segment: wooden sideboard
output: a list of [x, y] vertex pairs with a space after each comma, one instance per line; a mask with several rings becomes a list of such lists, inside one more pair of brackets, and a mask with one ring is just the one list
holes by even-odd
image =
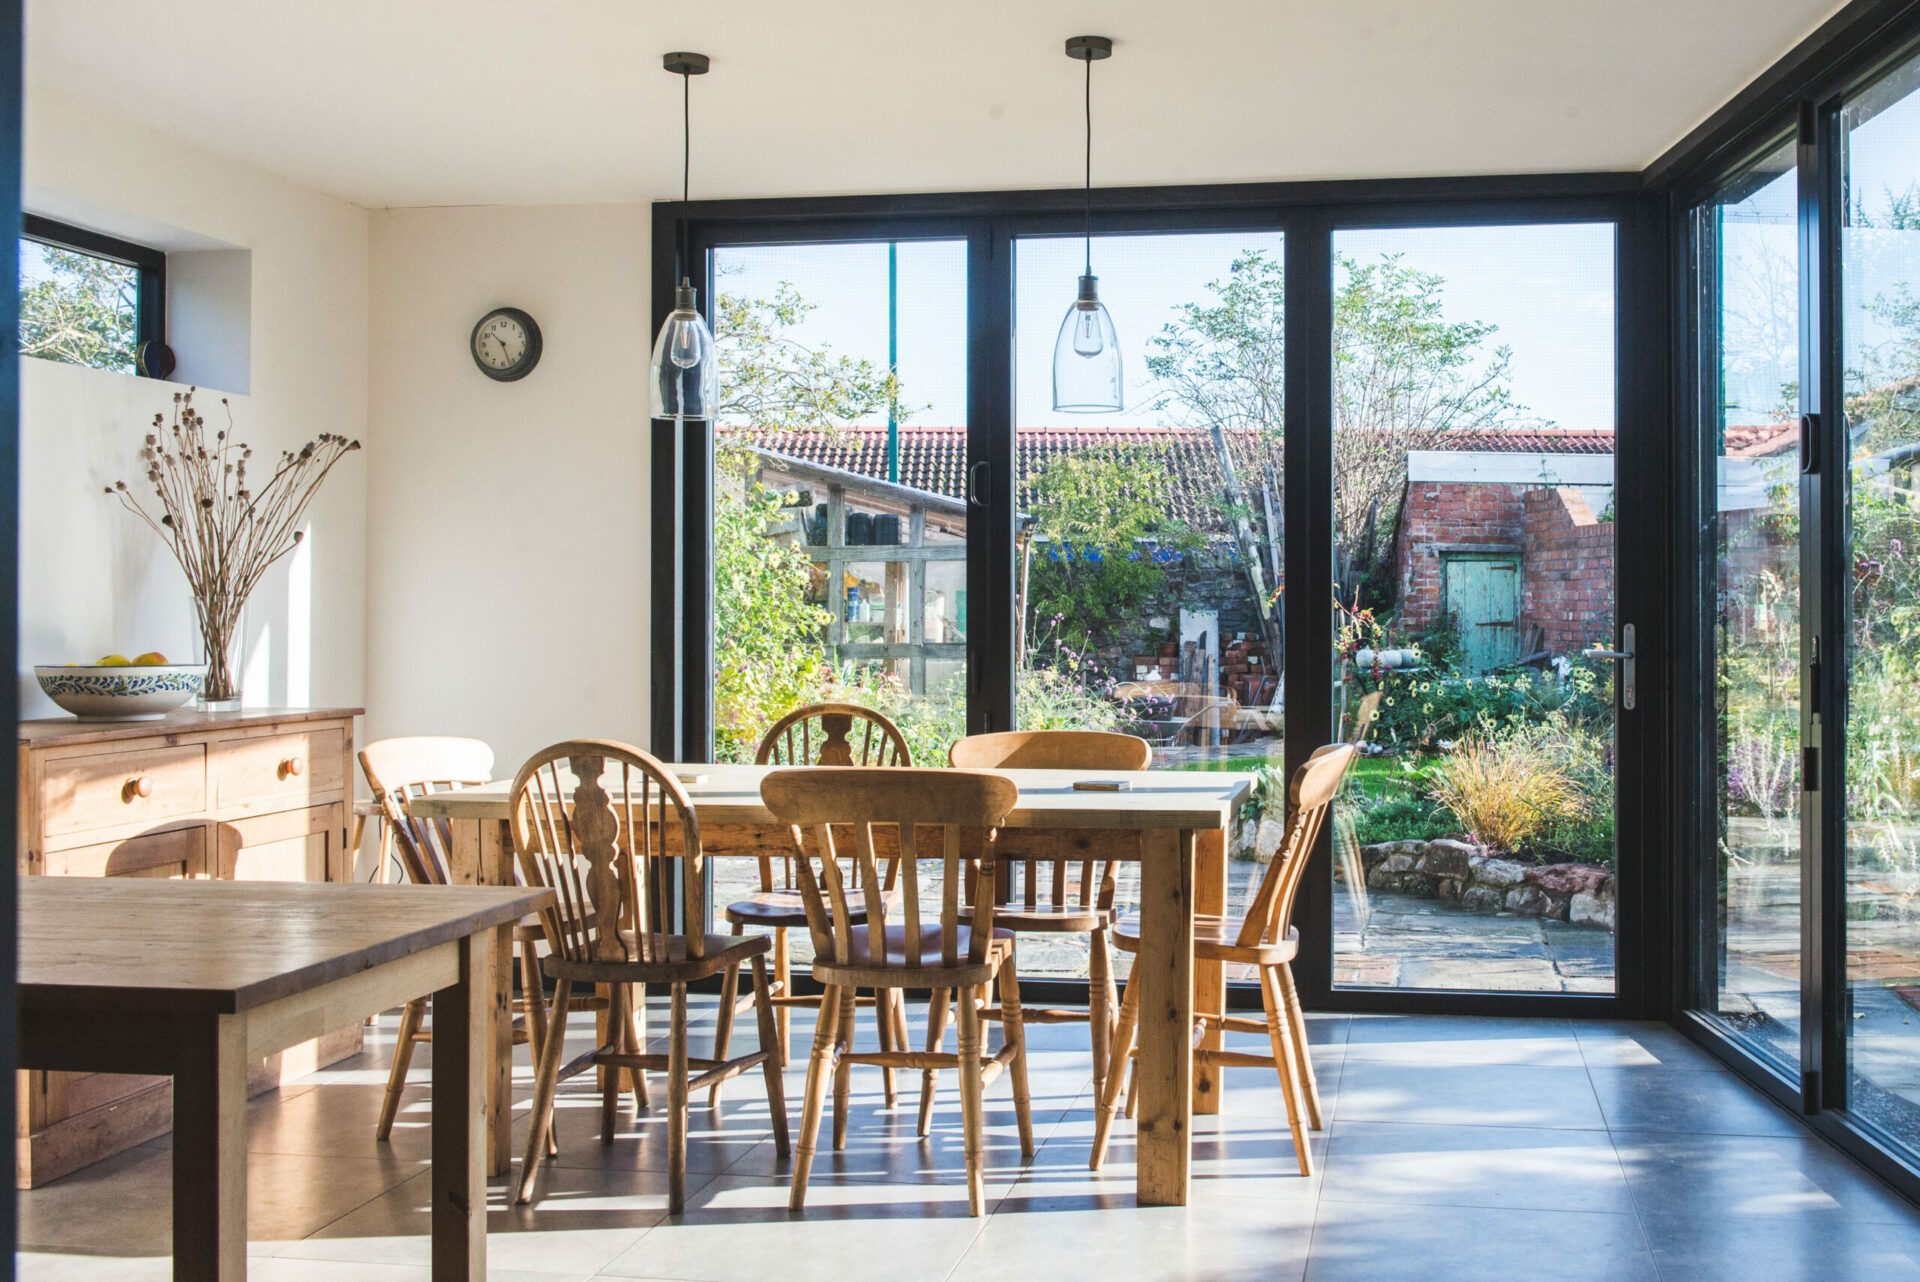
[[[227, 712], [181, 711], [161, 720], [87, 723], [68, 718], [20, 723], [18, 870], [22, 875], [171, 877], [344, 882], [352, 879], [353, 853], [346, 844], [353, 789], [353, 719], [360, 709], [258, 709]], [[166, 1077], [33, 1071], [20, 1073], [16, 1179], [18, 1188], [35, 1187], [167, 1131], [171, 1125], [171, 1081]], [[255, 1094], [359, 1051], [363, 1028], [358, 1022], [253, 1065], [248, 1088]]]

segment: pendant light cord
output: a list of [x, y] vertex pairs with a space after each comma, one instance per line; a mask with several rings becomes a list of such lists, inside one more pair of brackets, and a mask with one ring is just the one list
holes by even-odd
[[1087, 58], [1086, 65], [1084, 104], [1086, 127], [1084, 204], [1084, 223], [1086, 275], [1091, 275], [1091, 153], [1092, 134], [1091, 113], [1091, 76], [1092, 58]]
[[687, 221], [684, 212], [684, 207], [690, 196], [690, 74], [683, 71], [683, 213], [676, 226], [676, 254], [675, 271], [676, 283], [686, 280], [685, 262]]

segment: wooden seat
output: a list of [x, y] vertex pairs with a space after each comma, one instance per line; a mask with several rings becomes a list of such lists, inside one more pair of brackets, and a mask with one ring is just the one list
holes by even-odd
[[[446, 821], [415, 819], [407, 806], [412, 797], [490, 782], [495, 758], [490, 745], [476, 739], [428, 736], [388, 738], [370, 743], [357, 755], [384, 825], [380, 859], [386, 861], [390, 841], [410, 882], [425, 885], [448, 885], [448, 860], [451, 854], [451, 825]], [[538, 918], [528, 917], [511, 928], [512, 944], [520, 960], [523, 997], [515, 1006], [514, 1044], [529, 1044], [537, 1060], [545, 1028], [546, 1010], [534, 954], [544, 938]], [[428, 1002], [420, 998], [404, 1007], [390, 1075], [376, 1130], [377, 1141], [389, 1140], [416, 1044], [433, 1040], [430, 1028], [424, 1026]]]
[[[1288, 815], [1281, 845], [1266, 870], [1243, 918], [1195, 917], [1194, 957], [1253, 965], [1258, 970], [1265, 1021], [1202, 1013], [1195, 1022], [1202, 1027], [1267, 1035], [1270, 1054], [1203, 1048], [1193, 1051], [1197, 1062], [1231, 1066], [1270, 1066], [1278, 1071], [1301, 1175], [1313, 1174], [1313, 1162], [1307, 1131], [1322, 1128], [1321, 1105], [1307, 1040], [1304, 1016], [1289, 965], [1298, 949], [1298, 936], [1289, 919], [1310, 853], [1345, 774], [1358, 752], [1351, 744], [1333, 744], [1318, 749], [1294, 774], [1289, 791]], [[1122, 1071], [1110, 1071], [1098, 1105], [1090, 1166], [1097, 1171], [1103, 1162], [1113, 1119], [1121, 1105]], [[1138, 986], [1128, 983], [1112, 1045], [1116, 1069], [1130, 1057], [1139, 1020]], [[1138, 953], [1140, 939], [1137, 919], [1119, 922], [1112, 933], [1116, 946]]]
[[[704, 858], [697, 818], [683, 789], [665, 765], [637, 748], [608, 741], [584, 740], [560, 743], [535, 754], [518, 773], [510, 794], [513, 839], [526, 883], [555, 890], [559, 903], [540, 915], [550, 952], [539, 965], [557, 983], [552, 1022], [537, 1066], [531, 1121], [515, 1199], [530, 1201], [551, 1123], [558, 1082], [586, 1070], [605, 1069], [602, 1090], [602, 1145], [612, 1144], [621, 1072], [639, 1084], [650, 1069], [668, 1074], [670, 1214], [684, 1211], [689, 1095], [759, 1065], [763, 1070], [778, 1156], [788, 1156], [789, 1136], [765, 959], [771, 943], [766, 937], [666, 931], [677, 858], [683, 922], [700, 925], [709, 921]], [[689, 1055], [687, 983], [724, 972], [734, 974], [742, 961], [752, 964], [761, 1049], [737, 1058], [696, 1059]], [[578, 984], [608, 985], [613, 1004], [606, 1042], [562, 1065], [571, 990]], [[634, 985], [668, 984], [672, 1009], [667, 1054], [645, 1054], [631, 1015]]]
[[[1026, 1009], [1023, 1014], [1027, 1022], [1089, 1024], [1095, 1097], [1099, 1098], [1108, 1074], [1110, 1044], [1118, 1006], [1108, 938], [1115, 895], [1115, 866], [1111, 861], [1061, 858], [1056, 851], [1041, 850], [1042, 834], [1009, 830], [997, 842], [994, 923], [1016, 932], [1088, 935], [1089, 995], [1088, 1007]], [[1076, 769], [1090, 773], [1145, 770], [1151, 762], [1151, 747], [1143, 738], [1110, 732], [1052, 730], [987, 734], [964, 737], [951, 746], [948, 759], [954, 767], [980, 769]], [[923, 1075], [919, 1133], [925, 1134], [932, 1103], [932, 1074]], [[986, 1005], [983, 1018], [999, 1019], [999, 1008]]]
[[[833, 1147], [845, 1146], [851, 1066], [859, 1063], [933, 1071], [955, 1068], [960, 1081], [970, 1213], [984, 1212], [984, 1087], [1003, 1071], [1010, 1072], [1022, 1156], [1034, 1153], [1014, 938], [994, 928], [991, 857], [997, 828], [1018, 801], [1018, 787], [1005, 776], [977, 771], [814, 767], [773, 772], [762, 779], [761, 796], [777, 822], [789, 826], [798, 881], [806, 904], [815, 952], [813, 974], [826, 988], [809, 1063], [802, 1125], [793, 1170], [790, 1210], [802, 1211], [830, 1076], [834, 1095]], [[854, 1052], [854, 998], [863, 985], [890, 995], [911, 988], [930, 988], [927, 1051]], [[879, 883], [874, 826], [891, 827], [897, 832], [904, 889], [899, 923], [883, 901], [872, 903], [866, 921], [854, 921], [847, 899], [853, 877], [842, 866], [836, 833], [847, 834], [852, 863], [866, 886]], [[938, 828], [943, 894], [938, 924], [922, 921], [917, 839], [928, 825]], [[971, 991], [978, 984], [998, 982], [1004, 1045], [991, 1055], [985, 1053], [982, 1021]], [[958, 1051], [942, 1051], [948, 1001], [958, 993]], [[981, 908], [971, 926], [961, 920], [961, 886], [970, 881]], [[986, 860], [963, 856], [964, 833], [984, 832]]]
[[[911, 752], [898, 726], [878, 711], [854, 704], [822, 703], [801, 706], [780, 719], [762, 736], [754, 761], [760, 765], [912, 766]], [[787, 931], [809, 927], [790, 859], [780, 859], [781, 873], [777, 883], [774, 857], [759, 858], [760, 894], [728, 905], [724, 914], [737, 935], [750, 926], [769, 931], [773, 939], [773, 998], [777, 1014], [782, 1066], [790, 1063], [791, 1008], [820, 1008], [822, 995], [793, 993]], [[733, 1018], [746, 1004], [737, 994], [737, 972], [725, 980], [716, 1027], [715, 1057], [725, 1058]], [[904, 1001], [893, 1000], [888, 1008], [875, 1010], [881, 1042], [886, 1049], [905, 1049]], [[849, 892], [846, 906], [856, 921], [866, 919], [865, 888]], [[883, 1074], [886, 1101], [890, 1107], [897, 1101], [894, 1070], [888, 1067]], [[891, 896], [890, 907], [899, 904], [894, 882], [898, 871], [889, 863], [883, 889]], [[717, 1105], [720, 1097], [716, 1088], [709, 1102]], [[871, 1004], [872, 998], [859, 998], [861, 1004]]]

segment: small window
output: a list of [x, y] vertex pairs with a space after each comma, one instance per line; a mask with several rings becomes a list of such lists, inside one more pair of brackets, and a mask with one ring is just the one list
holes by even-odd
[[20, 353], [65, 363], [132, 374], [148, 372], [141, 364], [142, 344], [164, 339], [164, 252], [28, 214], [20, 242]]

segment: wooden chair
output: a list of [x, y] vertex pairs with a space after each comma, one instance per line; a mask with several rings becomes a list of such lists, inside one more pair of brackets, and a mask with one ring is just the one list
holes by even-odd
[[[520, 770], [511, 789], [512, 832], [525, 882], [555, 890], [559, 903], [539, 914], [550, 950], [539, 965], [557, 983], [553, 1014], [537, 1069], [530, 1130], [516, 1195], [523, 1204], [531, 1197], [559, 1082], [584, 1070], [606, 1069], [602, 1091], [602, 1144], [611, 1145], [622, 1069], [637, 1083], [648, 1069], [668, 1074], [670, 1214], [684, 1211], [689, 1094], [759, 1065], [763, 1068], [778, 1155], [789, 1153], [787, 1120], [765, 964], [767, 937], [708, 934], [705, 868], [697, 818], [683, 789], [666, 766], [640, 749], [609, 741], [583, 740], [562, 743], [537, 752]], [[690, 1058], [687, 984], [728, 970], [745, 961], [753, 966], [761, 1050], [731, 1060]], [[562, 1065], [569, 1000], [575, 985], [609, 985], [614, 1006], [606, 1043]], [[629, 1004], [635, 985], [669, 984], [671, 997], [669, 1049], [665, 1055], [643, 1053]], [[671, 899], [675, 859], [680, 861], [684, 934], [665, 933], [660, 927]]]
[[[1237, 1032], [1267, 1033], [1272, 1054], [1204, 1049], [1194, 1050], [1197, 1061], [1227, 1066], [1270, 1066], [1277, 1070], [1287, 1105], [1300, 1173], [1308, 1177], [1314, 1168], [1306, 1129], [1322, 1127], [1321, 1106], [1307, 1041], [1304, 1018], [1289, 964], [1298, 951], [1298, 932], [1290, 923], [1294, 901], [1311, 851], [1342, 779], [1358, 751], [1348, 743], [1321, 747], [1293, 774], [1285, 835], [1241, 921], [1213, 915], [1195, 916], [1194, 958], [1254, 966], [1259, 974], [1265, 1021], [1202, 1013], [1195, 1023]], [[1090, 1167], [1098, 1171], [1104, 1159], [1111, 1123], [1119, 1108], [1123, 1073], [1111, 1071], [1098, 1107]], [[1138, 1022], [1138, 988], [1128, 983], [1114, 1039], [1114, 1064], [1124, 1064], [1132, 1053]], [[1132, 916], [1120, 918], [1113, 931], [1115, 945], [1130, 952], [1139, 952], [1139, 920]]]
[[[1101, 1095], [1108, 1071], [1110, 1041], [1118, 1009], [1108, 936], [1113, 919], [1116, 864], [1084, 856], [1068, 859], [1040, 833], [1009, 830], [998, 839], [994, 920], [997, 926], [1016, 932], [1086, 934], [1089, 942], [1089, 1003], [1087, 1009], [1024, 1008], [1023, 1019], [1031, 1023], [1088, 1022], [1096, 1100]], [[949, 761], [953, 767], [976, 769], [1075, 769], [1090, 773], [1147, 770], [1153, 750], [1144, 739], [1120, 733], [1055, 730], [985, 734], [965, 737], [950, 746]], [[918, 1133], [927, 1133], [934, 1086], [934, 1073], [923, 1074]], [[983, 1019], [998, 1020], [1000, 1011], [991, 1005], [982, 1010]], [[1069, 869], [1078, 865], [1077, 886], [1070, 881]], [[1013, 903], [1017, 876], [1020, 902]]]
[[[878, 711], [854, 704], [822, 703], [801, 706], [779, 720], [762, 737], [755, 756], [756, 765], [911, 767], [911, 751], [897, 725]], [[724, 913], [736, 936], [751, 926], [770, 933], [773, 939], [773, 979], [782, 1066], [790, 1064], [791, 1007], [821, 1007], [821, 995], [797, 995], [792, 992], [788, 931], [809, 926], [791, 859], [782, 859], [778, 886], [772, 856], [759, 858], [760, 894], [728, 905]], [[745, 1004], [737, 994], [737, 967], [725, 976], [716, 1027], [715, 1058], [725, 1058], [734, 1016]], [[904, 1000], [896, 992], [892, 1004], [875, 1010], [882, 1044], [886, 1049], [906, 1049]], [[865, 919], [865, 889], [851, 890], [847, 902], [856, 922]], [[890, 1107], [897, 1099], [893, 1069], [888, 1068], [884, 1074], [885, 1099]], [[892, 892], [897, 871], [890, 863], [883, 889]], [[718, 1087], [709, 1102], [718, 1104]]]
[[[391, 840], [411, 883], [426, 885], [447, 885], [452, 840], [450, 823], [413, 818], [407, 806], [412, 797], [491, 782], [494, 752], [484, 741], [466, 738], [417, 736], [384, 739], [369, 744], [357, 755], [384, 824], [382, 860], [386, 860], [386, 841]], [[515, 1021], [514, 1044], [529, 1044], [537, 1060], [546, 1026], [546, 1013], [535, 955], [543, 937], [537, 918], [527, 918], [512, 928], [513, 946], [520, 959], [523, 996], [514, 1009], [525, 1018]], [[428, 1002], [423, 998], [408, 1003], [403, 1011], [387, 1088], [376, 1130], [377, 1141], [389, 1140], [416, 1044], [432, 1040], [431, 1030], [423, 1025]]]
[[[844, 1147], [851, 1064], [927, 1069], [952, 1068], [959, 1072], [970, 1213], [983, 1212], [984, 1087], [1010, 1069], [1021, 1150], [1029, 1159], [1034, 1151], [1013, 934], [993, 926], [993, 833], [1018, 800], [1018, 788], [1005, 776], [975, 771], [814, 767], [770, 773], [760, 790], [776, 821], [790, 828], [801, 891], [815, 948], [813, 975], [826, 989], [808, 1068], [802, 1125], [793, 1171], [790, 1210], [802, 1210], [830, 1074], [834, 1093], [833, 1147]], [[910, 987], [931, 990], [928, 1051], [853, 1052], [854, 995], [861, 987], [894, 993]], [[853, 917], [850, 878], [841, 868], [834, 828], [851, 829], [852, 859], [869, 887], [878, 881], [875, 826], [891, 829], [905, 881], [899, 923], [886, 901], [870, 896], [864, 922]], [[931, 826], [942, 861], [942, 906], [937, 924], [922, 920], [918, 879], [921, 842]], [[981, 1020], [970, 989], [999, 983], [1004, 1046], [985, 1055]], [[950, 995], [958, 995], [958, 1053], [944, 1054], [938, 1033]], [[987, 860], [963, 859], [963, 842], [972, 830], [984, 830]], [[970, 922], [962, 917], [962, 880], [972, 881], [979, 908]]]

